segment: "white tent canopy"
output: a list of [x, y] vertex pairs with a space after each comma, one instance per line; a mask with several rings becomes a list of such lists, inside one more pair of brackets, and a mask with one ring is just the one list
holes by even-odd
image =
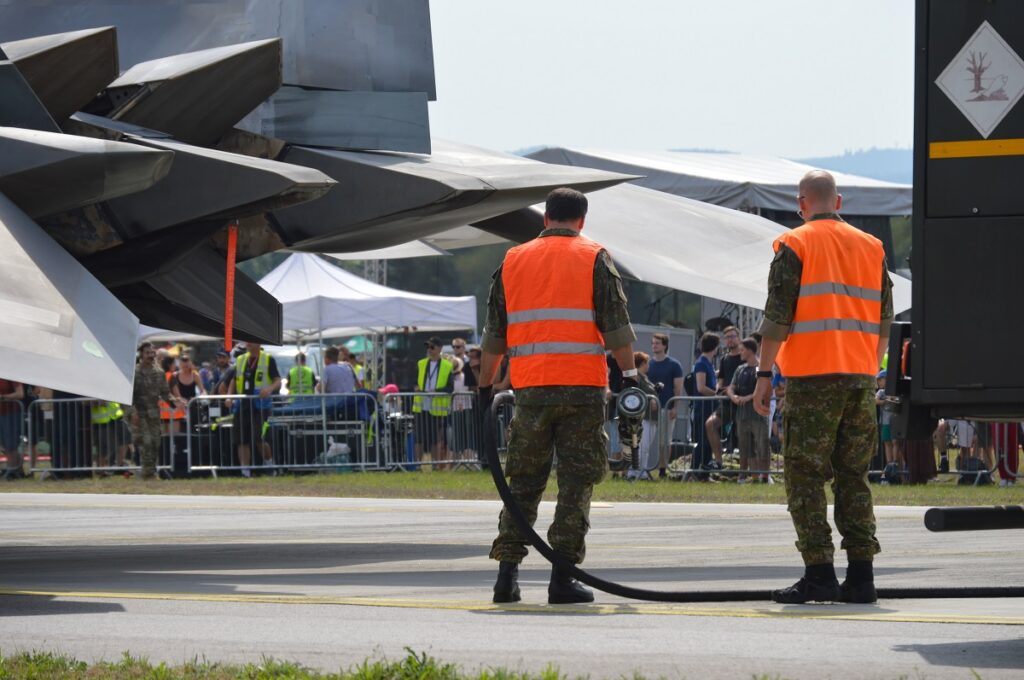
[[[743, 210], [760, 209], [794, 211], [799, 179], [813, 167], [786, 159], [730, 153], [700, 152], [626, 152], [606, 150], [548, 147], [532, 153], [527, 157], [548, 162], [645, 176], [633, 183], [644, 187], [721, 206]], [[843, 173], [833, 172], [843, 198], [843, 211], [850, 215], [904, 216], [912, 213], [912, 189], [910, 185], [898, 184]]]
[[383, 333], [397, 328], [411, 327], [424, 331], [477, 328], [476, 301], [474, 296], [451, 297], [428, 295], [402, 291], [373, 283], [331, 264], [317, 254], [293, 253], [279, 266], [260, 280], [258, 284], [282, 303], [286, 337], [295, 339], [318, 334], [335, 336], [369, 332]]
[[[583, 234], [606, 247], [623, 271], [639, 280], [763, 310], [767, 295], [767, 278], [773, 255], [772, 242], [787, 228], [755, 215], [627, 184], [596, 191], [588, 195], [589, 207]], [[894, 307], [896, 314], [910, 308], [910, 280], [891, 273], [894, 284]], [[543, 205], [532, 208], [538, 216], [543, 213]]]

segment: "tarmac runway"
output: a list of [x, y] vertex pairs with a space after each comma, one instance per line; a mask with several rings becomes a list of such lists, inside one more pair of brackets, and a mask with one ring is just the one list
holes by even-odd
[[[499, 606], [489, 603], [496, 565], [486, 558], [500, 505], [496, 502], [297, 498], [2, 494], [0, 499], [0, 638], [4, 654], [17, 650], [57, 650], [85, 660], [118, 658], [123, 651], [175, 664], [196, 657], [220, 661], [253, 661], [267, 655], [330, 671], [348, 667], [370, 656], [403, 657], [406, 647], [470, 669], [495, 666], [540, 671], [552, 663], [568, 675], [731, 678], [763, 674], [791, 678], [973, 678], [1024, 677], [1024, 600], [891, 600], [872, 605], [781, 606], [766, 602], [691, 605], [636, 602], [598, 593], [595, 605], [547, 606], [548, 565], [532, 553], [522, 569], [523, 603]], [[768, 589], [790, 584], [801, 572], [788, 513], [779, 505], [595, 504], [585, 567], [608, 579], [662, 590]], [[883, 551], [875, 565], [878, 586], [1024, 585], [1024, 531], [931, 534], [923, 528], [923, 508], [877, 508]], [[554, 506], [544, 504], [538, 526], [547, 526]]]

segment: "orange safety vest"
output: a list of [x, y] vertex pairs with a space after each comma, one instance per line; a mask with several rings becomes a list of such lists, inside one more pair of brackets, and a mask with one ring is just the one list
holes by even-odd
[[800, 293], [789, 335], [778, 354], [777, 363], [786, 378], [839, 374], [875, 376], [878, 370], [877, 347], [880, 333], [881, 299], [884, 256], [883, 246], [878, 239], [842, 221], [823, 219], [809, 222], [778, 237], [773, 245], [776, 253], [782, 243], [792, 249], [802, 262]]
[[595, 320], [593, 274], [596, 259], [603, 246], [583, 237], [545, 236], [510, 249], [505, 256], [502, 272], [508, 321], [507, 338], [511, 380], [514, 388], [546, 386], [605, 386], [607, 382], [607, 366], [604, 351], [604, 340]]
[[[184, 409], [179, 406], [172, 407], [170, 404], [160, 399], [159, 403], [160, 419], [165, 421], [176, 420], [183, 420], [186, 416]], [[165, 379], [169, 384], [174, 374], [173, 371], [165, 371]]]

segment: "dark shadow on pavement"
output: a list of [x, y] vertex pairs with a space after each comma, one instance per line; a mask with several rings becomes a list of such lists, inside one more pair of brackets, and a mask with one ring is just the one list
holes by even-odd
[[86, 614], [124, 612], [123, 606], [115, 603], [87, 600], [73, 600], [57, 599], [51, 596], [23, 595], [0, 595], [0, 617], [14, 618], [28, 616]]
[[[223, 593], [253, 592], [262, 594], [304, 594], [302, 588], [373, 587], [383, 594], [394, 588], [491, 588], [495, 572], [494, 564], [484, 560], [488, 546], [468, 544], [400, 543], [277, 543], [68, 546], [13, 546], [0, 553], [0, 571], [8, 588], [64, 590]], [[696, 566], [593, 569], [594, 574], [608, 580], [660, 590], [767, 589], [790, 582], [795, 572], [791, 566]], [[547, 583], [551, 571], [544, 564], [521, 570], [520, 581]], [[453, 561], [480, 557], [481, 568], [451, 569]], [[879, 575], [894, 576], [923, 570], [891, 568], [878, 570]], [[409, 562], [435, 563], [419, 568], [410, 567]], [[257, 573], [262, 570], [288, 573]], [[281, 590], [269, 593], [267, 586]]]
[[1024, 638], [1004, 640], [966, 641], [950, 643], [900, 645], [892, 647], [893, 651], [919, 654], [923, 660], [934, 666], [953, 666], [973, 668], [1006, 669], [1024, 669]]

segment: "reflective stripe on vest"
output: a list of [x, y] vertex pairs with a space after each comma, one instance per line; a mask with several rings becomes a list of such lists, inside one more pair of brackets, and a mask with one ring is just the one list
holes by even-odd
[[884, 250], [879, 240], [842, 221], [825, 219], [809, 222], [780, 236], [773, 245], [776, 251], [784, 244], [793, 250], [802, 263], [800, 291], [788, 338], [783, 344], [777, 359], [781, 372], [787, 377], [841, 374], [873, 376], [877, 373], [877, 348], [880, 331]]
[[[431, 415], [440, 416], [448, 415], [451, 404], [451, 397], [446, 396], [440, 397], [423, 397], [418, 395], [413, 398], [413, 413], [423, 412], [424, 399], [429, 400], [428, 411]], [[437, 391], [443, 390], [447, 387], [453, 368], [453, 363], [440, 358], [438, 368], [438, 375], [433, 389]], [[427, 371], [430, 361], [427, 357], [418, 361], [418, 367], [417, 390], [426, 392], [427, 378]]]
[[597, 344], [560, 342], [547, 342], [519, 345], [508, 349], [509, 358], [532, 356], [542, 354], [581, 355], [605, 355], [603, 345]]
[[881, 328], [880, 324], [851, 319], [820, 319], [822, 320], [797, 322], [791, 326], [790, 335], [794, 334], [825, 331], [853, 331], [878, 335]]
[[595, 315], [593, 310], [579, 309], [571, 309], [549, 308], [547, 309], [534, 309], [508, 313], [508, 323], [523, 323], [533, 321], [595, 321]]
[[508, 323], [507, 340], [511, 382], [514, 388], [549, 386], [589, 386], [602, 387], [607, 384], [607, 366], [604, 354], [604, 340], [596, 323], [593, 282], [595, 261], [604, 247], [581, 236], [559, 236], [541, 236], [507, 252], [502, 269]]
[[835, 294], [875, 301], [881, 301], [881, 290], [857, 287], [836, 282], [821, 282], [821, 283], [802, 285], [799, 294], [802, 298], [816, 295]]

